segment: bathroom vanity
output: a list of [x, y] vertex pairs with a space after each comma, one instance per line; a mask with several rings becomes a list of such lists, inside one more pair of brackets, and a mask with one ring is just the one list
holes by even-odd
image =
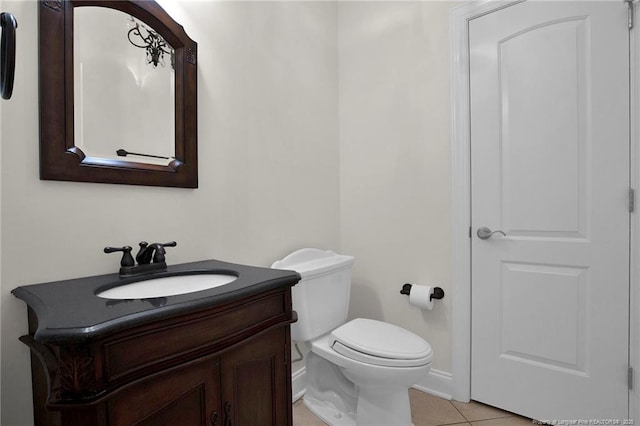
[[[291, 301], [291, 287], [301, 279], [297, 272], [244, 266], [212, 260], [171, 266], [166, 271], [137, 277], [122, 278], [113, 274], [20, 287], [13, 290], [13, 294], [28, 304], [29, 334], [20, 338], [32, 351], [32, 372], [35, 424], [40, 425], [220, 425], [291, 425], [290, 324], [296, 320]], [[201, 275], [204, 279], [211, 274], [234, 275], [238, 278], [227, 284], [206, 290], [164, 297], [116, 300], [97, 297], [105, 289], [156, 278]]]

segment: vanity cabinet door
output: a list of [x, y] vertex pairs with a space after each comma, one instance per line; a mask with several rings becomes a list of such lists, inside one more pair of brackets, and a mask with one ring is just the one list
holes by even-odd
[[221, 356], [222, 402], [224, 417], [223, 425], [242, 426], [274, 426], [291, 425], [291, 377], [289, 361], [287, 354], [289, 350], [289, 327], [279, 327], [263, 334], [237, 347], [226, 352]]
[[189, 363], [129, 386], [119, 392], [107, 401], [107, 425], [112, 426], [126, 425], [147, 426], [187, 426], [222, 425], [219, 405], [220, 397], [220, 387], [219, 358], [209, 358], [208, 360]]

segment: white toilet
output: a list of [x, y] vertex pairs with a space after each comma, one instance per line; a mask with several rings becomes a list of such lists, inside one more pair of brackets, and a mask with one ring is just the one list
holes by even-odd
[[433, 354], [429, 343], [420, 337], [402, 328], [384, 322], [360, 318], [346, 322], [349, 304], [351, 267], [354, 261], [353, 257], [318, 249], [306, 248], [297, 251], [274, 263], [271, 268], [295, 270], [301, 275], [301, 281], [292, 289], [293, 309], [298, 313], [298, 321], [291, 326], [292, 339], [309, 344], [311, 349], [306, 362], [307, 387], [303, 402], [313, 413], [332, 426], [351, 425], [407, 426], [412, 424], [408, 393], [408, 389], [426, 376], [430, 368]]

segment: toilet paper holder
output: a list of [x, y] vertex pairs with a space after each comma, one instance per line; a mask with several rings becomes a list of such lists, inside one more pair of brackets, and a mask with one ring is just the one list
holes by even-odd
[[[445, 293], [443, 289], [439, 287], [434, 287], [433, 290], [433, 294], [431, 294], [430, 299], [431, 300], [436, 299], [440, 299], [444, 298]], [[412, 287], [412, 284], [408, 283], [405, 283], [400, 291], [400, 294], [409, 295]]]

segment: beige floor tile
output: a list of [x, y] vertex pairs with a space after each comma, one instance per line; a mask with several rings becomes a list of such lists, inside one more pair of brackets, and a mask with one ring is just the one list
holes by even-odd
[[409, 389], [409, 394], [411, 406], [412, 420], [415, 426], [429, 426], [448, 425], [464, 423], [467, 421], [449, 401], [413, 389]]
[[465, 418], [468, 421], [478, 421], [513, 416], [513, 414], [509, 412], [473, 401], [466, 403], [456, 401], [452, 401], [452, 403]]
[[[529, 426], [533, 423], [528, 419], [516, 416], [510, 413], [478, 403], [465, 404], [453, 402], [412, 389], [409, 392], [412, 416], [413, 426], [439, 426], [443, 425], [452, 426]], [[328, 426], [309, 411], [304, 405], [302, 400], [298, 400], [293, 406], [293, 426], [300, 426]], [[461, 412], [470, 417], [465, 419]], [[490, 420], [487, 416], [494, 417]]]
[[508, 417], [496, 419], [480, 421], [476, 422], [471, 422], [472, 426], [532, 426], [532, 421], [526, 418], [517, 416]]
[[318, 418], [310, 411], [304, 405], [302, 399], [293, 404], [293, 426], [328, 426]]

